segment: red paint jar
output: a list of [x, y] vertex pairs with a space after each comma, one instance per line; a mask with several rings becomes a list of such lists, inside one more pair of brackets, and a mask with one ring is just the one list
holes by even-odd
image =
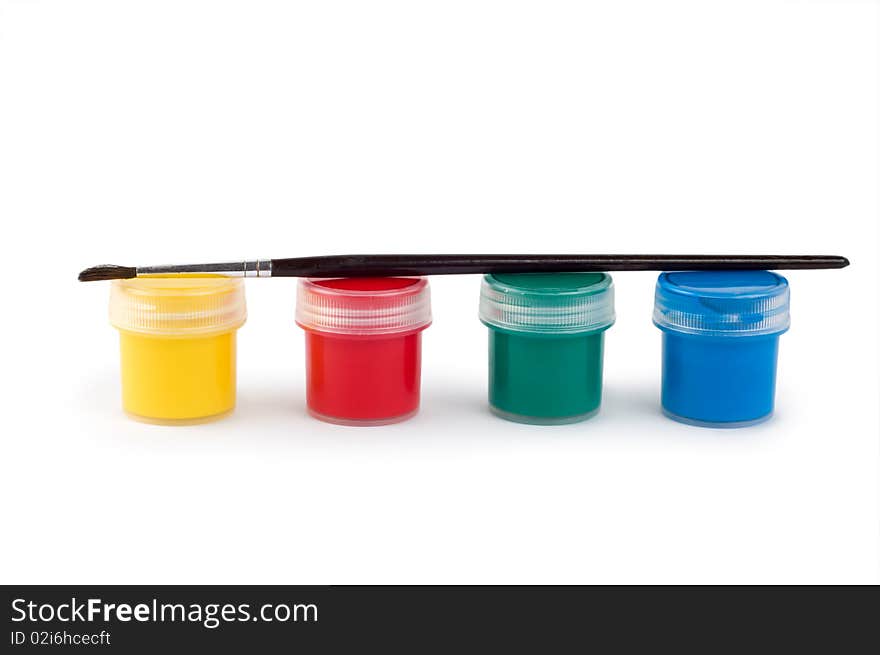
[[298, 288], [296, 323], [306, 331], [306, 375], [307, 403], [310, 413], [321, 420], [348, 425], [380, 425], [406, 420], [418, 411], [420, 397], [421, 333], [431, 323], [430, 294], [427, 280], [423, 278], [374, 278], [302, 279]]

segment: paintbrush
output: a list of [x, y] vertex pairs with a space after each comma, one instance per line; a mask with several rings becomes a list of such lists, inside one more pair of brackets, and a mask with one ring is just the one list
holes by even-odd
[[850, 263], [845, 257], [822, 255], [620, 255], [462, 254], [447, 254], [429, 255], [337, 255], [205, 264], [166, 265], [138, 267], [103, 265], [85, 269], [79, 275], [79, 281], [90, 281], [131, 278], [154, 275], [220, 275], [234, 277], [353, 277], [408, 276], [488, 273], [518, 273], [646, 270], [665, 271], [700, 270], [750, 270], [829, 269], [846, 267]]

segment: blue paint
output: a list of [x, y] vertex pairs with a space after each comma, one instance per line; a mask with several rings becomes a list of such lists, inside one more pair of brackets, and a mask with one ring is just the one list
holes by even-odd
[[701, 337], [665, 331], [663, 338], [663, 377], [661, 399], [664, 410], [674, 418], [688, 419], [696, 423], [744, 423], [761, 420], [770, 416], [774, 407], [778, 336], [749, 338]]
[[654, 322], [663, 332], [662, 381], [661, 401], [665, 413], [676, 420], [714, 427], [738, 427], [755, 423], [770, 417], [774, 408], [778, 339], [789, 327], [789, 288], [784, 277], [765, 271], [696, 272], [662, 273], [658, 279], [655, 297]]

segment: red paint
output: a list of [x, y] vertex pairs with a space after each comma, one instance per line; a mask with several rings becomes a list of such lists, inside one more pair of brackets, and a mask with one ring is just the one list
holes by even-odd
[[406, 416], [418, 410], [420, 394], [421, 333], [376, 337], [330, 335], [314, 332], [306, 332], [306, 347], [307, 403], [313, 412], [324, 417], [353, 420], [381, 420]]
[[[345, 422], [391, 422], [395, 419], [403, 419], [417, 411], [420, 399], [421, 332], [427, 325], [391, 334], [343, 334], [306, 328], [306, 361], [307, 403], [311, 412], [327, 420]], [[353, 278], [313, 281], [323, 287], [358, 292], [401, 290], [405, 295], [407, 288], [418, 284], [419, 280], [403, 278]], [[353, 306], [363, 311], [365, 298], [362, 292]]]
[[405, 289], [416, 285], [418, 281], [416, 278], [395, 278], [342, 278], [321, 280], [315, 282], [320, 286], [331, 289], [362, 292], [367, 291], [385, 291]]

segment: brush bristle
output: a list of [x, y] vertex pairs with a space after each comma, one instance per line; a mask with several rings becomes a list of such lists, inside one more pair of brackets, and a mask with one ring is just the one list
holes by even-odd
[[94, 281], [135, 278], [138, 270], [134, 267], [130, 267], [114, 265], [101, 265], [88, 268], [79, 273], [78, 277], [79, 281]]

